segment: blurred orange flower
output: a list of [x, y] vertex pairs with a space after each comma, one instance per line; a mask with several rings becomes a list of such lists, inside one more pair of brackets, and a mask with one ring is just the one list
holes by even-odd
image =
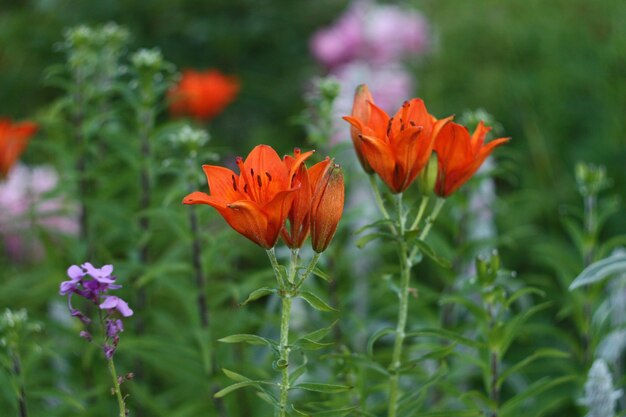
[[216, 70], [209, 70], [202, 72], [189, 69], [183, 71], [182, 77], [178, 85], [171, 89], [168, 93], [171, 114], [175, 116], [190, 116], [202, 120], [208, 120], [213, 118], [223, 111], [225, 107], [234, 100], [240, 88], [240, 84], [236, 78], [231, 76], [227, 76]]
[[507, 142], [511, 138], [498, 138], [485, 145], [484, 142], [487, 134], [491, 129], [481, 121], [471, 136], [467, 128], [456, 123], [450, 123], [443, 127], [435, 142], [434, 149], [437, 154], [438, 162], [438, 171], [435, 192], [440, 197], [447, 197], [460, 188], [480, 167], [485, 160], [497, 146]]
[[31, 136], [37, 131], [37, 125], [32, 122], [13, 123], [10, 119], [0, 119], [0, 178], [4, 178], [25, 149]]
[[422, 99], [414, 99], [405, 102], [395, 115], [390, 118], [387, 113], [374, 104], [373, 98], [364, 84], [357, 88], [351, 116], [344, 117], [351, 125], [351, 134], [355, 149], [366, 171], [371, 172], [376, 172], [393, 193], [400, 193], [408, 188], [427, 163], [432, 152], [434, 142], [442, 127], [453, 118], [439, 119], [429, 114]]
[[244, 162], [242, 158], [237, 158], [240, 174], [238, 175], [229, 169], [220, 166], [204, 165], [203, 169], [206, 174], [211, 194], [200, 192], [194, 192], [186, 196], [183, 201], [184, 204], [206, 204], [215, 208], [233, 229], [257, 244], [267, 249], [271, 248], [276, 244], [279, 234], [292, 207], [293, 202], [300, 184], [292, 184], [292, 180], [305, 160], [312, 155], [313, 151], [303, 153], [297, 152], [292, 161], [288, 164], [280, 158], [274, 149], [267, 145], [259, 145], [252, 150]]

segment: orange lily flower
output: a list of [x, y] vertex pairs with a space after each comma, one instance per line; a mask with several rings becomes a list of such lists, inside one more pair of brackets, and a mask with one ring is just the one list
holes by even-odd
[[31, 122], [13, 123], [8, 119], [0, 119], [0, 178], [6, 177], [8, 173], [26, 147], [30, 138], [37, 130], [37, 125]]
[[427, 163], [431, 155], [434, 143], [442, 127], [453, 118], [437, 119], [430, 115], [421, 99], [414, 99], [405, 102], [393, 117], [389, 117], [386, 112], [376, 106], [366, 85], [361, 85], [356, 91], [352, 114], [343, 118], [351, 124], [351, 134], [359, 160], [366, 162], [363, 169], [368, 170], [367, 165], [380, 176], [383, 181], [393, 193], [400, 193], [408, 188]]
[[438, 159], [438, 171], [435, 192], [438, 196], [446, 198], [457, 190], [469, 180], [496, 147], [510, 140], [510, 138], [498, 138], [485, 145], [484, 142], [487, 134], [491, 129], [481, 121], [471, 136], [467, 128], [455, 123], [449, 123], [443, 128], [438, 136], [434, 146]]
[[184, 71], [181, 79], [178, 85], [170, 90], [168, 94], [170, 101], [170, 112], [176, 116], [182, 116], [187, 115], [202, 120], [209, 120], [216, 116], [223, 111], [225, 107], [233, 101], [239, 90], [240, 86], [238, 80], [233, 77], [227, 76], [216, 70], [210, 70], [202, 72], [189, 69]]
[[[314, 165], [309, 169], [302, 163], [292, 179], [292, 185], [300, 183], [300, 187], [295, 194], [293, 204], [287, 218], [289, 222], [289, 231], [286, 227], [282, 229], [281, 236], [288, 247], [293, 249], [301, 247], [309, 234], [310, 224], [310, 215], [311, 203], [316, 186], [319, 179], [319, 173], [324, 170], [326, 166], [330, 164], [330, 158], [327, 159]], [[288, 155], [283, 158], [287, 168], [291, 170], [300, 154], [300, 149], [295, 149], [293, 157]]]
[[206, 204], [215, 208], [233, 229], [267, 250], [275, 245], [281, 230], [292, 206], [296, 191], [300, 188], [300, 184], [292, 184], [292, 179], [302, 164], [314, 152], [297, 153], [288, 170], [286, 163], [282, 161], [274, 149], [267, 145], [259, 145], [252, 150], [244, 162], [242, 158], [236, 158], [240, 173], [239, 176], [229, 169], [220, 166], [204, 165], [203, 169], [207, 178], [211, 194], [200, 192], [194, 192], [186, 196], [183, 201], [184, 204]]
[[339, 165], [331, 164], [324, 167], [320, 177], [318, 181], [311, 205], [311, 236], [312, 246], [315, 252], [320, 253], [327, 248], [335, 233], [343, 211], [344, 203], [344, 181], [342, 172]]

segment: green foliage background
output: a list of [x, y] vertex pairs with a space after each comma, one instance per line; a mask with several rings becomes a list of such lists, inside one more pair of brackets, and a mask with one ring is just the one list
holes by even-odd
[[[590, 361], [579, 348], [577, 308], [587, 302], [599, 303], [601, 288], [590, 294], [568, 294], [567, 287], [584, 265], [563, 217], [579, 219], [581, 203], [574, 180], [574, 165], [578, 160], [605, 165], [613, 183], [612, 193], [624, 198], [626, 157], [626, 5], [623, 1], [541, 0], [410, 1], [431, 21], [434, 43], [430, 54], [409, 65], [419, 84], [417, 93], [435, 115], [459, 114], [466, 109], [484, 108], [498, 120], [512, 141], [498, 152], [496, 216], [501, 238], [496, 244], [507, 268], [517, 271], [519, 279], [544, 291], [552, 305], [538, 314], [542, 318], [522, 328], [510, 354], [514, 363], [539, 348], [551, 346], [571, 354], [571, 359], [525, 369], [525, 382], [547, 376], [575, 376], [560, 392], [527, 406], [548, 416], [585, 414], [576, 404]], [[49, 105], [63, 93], [45, 81], [45, 69], [64, 60], [57, 47], [65, 27], [114, 21], [127, 27], [133, 36], [131, 49], [159, 47], [166, 59], [180, 68], [216, 68], [239, 77], [243, 87], [237, 100], [210, 125], [211, 149], [224, 159], [245, 154], [257, 143], [270, 143], [283, 154], [295, 146], [307, 148], [304, 129], [292, 121], [304, 109], [303, 91], [310, 77], [323, 74], [308, 52], [308, 39], [317, 28], [329, 24], [347, 6], [345, 1], [232, 0], [210, 1], [175, 0], [159, 1], [137, 0], [86, 1], [70, 0], [5, 0], [0, 7], [0, 115], [21, 119], [50, 117]], [[95, 264], [115, 263], [117, 275], [126, 280], [126, 297], [141, 286], [148, 290], [148, 305], [143, 313], [148, 334], [135, 337], [130, 329], [122, 335], [119, 367], [129, 370], [142, 361], [142, 379], [124, 385], [130, 392], [130, 407], [147, 416], [229, 415], [234, 416], [270, 415], [253, 392], [240, 391], [225, 400], [219, 415], [210, 394], [229, 383], [217, 370], [224, 366], [260, 378], [269, 378], [269, 353], [259, 347], [219, 345], [214, 340], [235, 333], [257, 333], [274, 338], [278, 306], [270, 300], [237, 307], [251, 291], [272, 281], [271, 272], [261, 250], [226, 228], [221, 219], [209, 210], [197, 210], [205, 232], [203, 262], [208, 273], [212, 328], [209, 334], [198, 324], [193, 283], [188, 259], [190, 242], [185, 208], [178, 205], [188, 186], [172, 173], [161, 173], [169, 188], [155, 191], [152, 234], [142, 237], [136, 227], [134, 205], [139, 188], [136, 177], [112, 175], [128, 164], [125, 146], [136, 147], [117, 138], [105, 163], [95, 172], [99, 203], [93, 215], [102, 243]], [[33, 415], [48, 415], [52, 401], [56, 415], [111, 416], [113, 400], [104, 394], [108, 386], [100, 351], [88, 346], [52, 315], [50, 304], [69, 264], [80, 263], [81, 243], [70, 240], [50, 242], [46, 260], [28, 265], [0, 264], [0, 307], [28, 308], [31, 318], [44, 322], [45, 331], [36, 341], [40, 349], [29, 353], [25, 366]], [[394, 251], [377, 248], [384, 261], [365, 271], [358, 267], [365, 255], [356, 249], [347, 228], [337, 236], [324, 267], [335, 274], [330, 289], [322, 280], [313, 285], [344, 312], [333, 336], [338, 352], [361, 351], [364, 339], [384, 321], [394, 321], [396, 299], [379, 277], [393, 272]], [[440, 322], [440, 293], [450, 290], [454, 274], [425, 261], [414, 278], [422, 303], [413, 303], [411, 317], [421, 326]], [[71, 178], [70, 139], [54, 130], [55, 143], [33, 143], [23, 159], [28, 163], [54, 163], [65, 180]], [[373, 372], [350, 367], [315, 354], [311, 359], [327, 361], [311, 374], [321, 380], [350, 382], [376, 379]], [[436, 247], [454, 261], [465, 262], [470, 249], [455, 253], [454, 242], [460, 233], [454, 212], [446, 213], [433, 240]], [[598, 238], [601, 242], [626, 233], [626, 218], [620, 205]], [[461, 375], [476, 390], [482, 378], [461, 361], [450, 360], [453, 378]], [[151, 239], [154, 259], [148, 270], [137, 264], [136, 245], [142, 239]], [[13, 389], [6, 374], [1, 377], [0, 409], [14, 408]], [[361, 316], [358, 281], [366, 279], [370, 301], [367, 309], [378, 317]], [[298, 330], [304, 333], [329, 325], [333, 315], [316, 315]], [[456, 315], [451, 326], [463, 334], [473, 326]], [[460, 388], [443, 383], [439, 389], [453, 397]], [[163, 161], [176, 158], [157, 147], [157, 156]], [[345, 223], [354, 221], [359, 212], [348, 212]], [[366, 404], [377, 399], [354, 398], [349, 401]], [[502, 395], [512, 396], [516, 388], [508, 385]]]

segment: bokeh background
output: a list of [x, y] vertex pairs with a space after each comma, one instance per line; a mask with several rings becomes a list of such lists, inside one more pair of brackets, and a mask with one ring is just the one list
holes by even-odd
[[[576, 401], [590, 363], [575, 349], [570, 330], [576, 326], [565, 283], [583, 268], [562, 217], [577, 217], [582, 203], [575, 184], [574, 165], [580, 161], [604, 165], [613, 185], [607, 193], [623, 199], [626, 188], [626, 5], [623, 0], [506, 0], [379, 2], [420, 12], [426, 37], [422, 47], [397, 59], [403, 71], [378, 77], [378, 88], [398, 85], [398, 76], [411, 79], [390, 112], [406, 98], [423, 97], [431, 113], [440, 117], [483, 108], [497, 123], [501, 134], [513, 140], [497, 153], [494, 175], [498, 198], [493, 205], [503, 263], [525, 282], [539, 287], [554, 299], [555, 305], [543, 313], [555, 332], [534, 328], [545, 336], [543, 343], [526, 336], [513, 356], [522, 357], [528, 349], [544, 345], [574, 351], [571, 363], [547, 368], [550, 373], [579, 375], [542, 415], [584, 415]], [[50, 107], [64, 92], [47, 82], [46, 69], [65, 60], [58, 46], [67, 27], [115, 22], [128, 28], [132, 36], [129, 49], [158, 47], [177, 68], [215, 68], [238, 77], [242, 86], [237, 99], [210, 124], [211, 148], [222, 159], [245, 154], [258, 143], [269, 143], [285, 154], [295, 146], [310, 148], [305, 127], [297, 121], [307, 107], [306, 98], [314, 78], [341, 72], [315, 55], [312, 38], [317, 31], [332, 25], [355, 4], [334, 0], [299, 1], [285, 0], [107, 0], [2, 0], [0, 7], [0, 116], [18, 119], [49, 119]], [[255, 312], [275, 309], [271, 302], [242, 309], [235, 305], [271, 275], [258, 248], [236, 236], [209, 210], [199, 211], [202, 228], [208, 232], [204, 261], [210, 276], [209, 299], [216, 327], [206, 336], [195, 321], [193, 283], [185, 275], [185, 211], [176, 204], [188, 190], [168, 190], [156, 196], [169, 220], [158, 227], [179, 241], [179, 246], [155, 237], [155, 263], [147, 274], [134, 264], [133, 237], [129, 235], [124, 212], [108, 211], [117, 197], [126, 202], [124, 190], [138, 191], [135, 178], [115, 178], [107, 167], [100, 167], [108, 179], [98, 183], [108, 202], [94, 218], [106, 225], [100, 263], [116, 263], [121, 273], [141, 275], [140, 285], [149, 287], [146, 337], [128, 335], [122, 363], [130, 369], [137, 359], [143, 362], [146, 383], [133, 385], [131, 397], [140, 403], [144, 415], [183, 416], [217, 412], [208, 394], [225, 383], [211, 373], [215, 364], [260, 363], [268, 359], [261, 351], [219, 346], [212, 352], [207, 341], [232, 333], [248, 333], [263, 328], [264, 321]], [[98, 384], [99, 351], [83, 355], [84, 342], [71, 340], [66, 325], [57, 321], [51, 301], [68, 265], [84, 261], [75, 257], [81, 242], [51, 241], [45, 257], [16, 263], [5, 258], [0, 271], [0, 307], [28, 308], [30, 316], [45, 323], [46, 333], [39, 342], [51, 356], [34, 356], [29, 370], [34, 416], [54, 408], [54, 415], [106, 415], [109, 399], [96, 396]], [[347, 324], [336, 337], [356, 340], [370, 329], [353, 294], [355, 279], [373, 271], [358, 269], [363, 258], [346, 231], [338, 236], [336, 288], [331, 289], [332, 302], [341, 306], [361, 333], [354, 335]], [[420, 268], [427, 305], [413, 312], [432, 319], [437, 293], [453, 281], [452, 274], [429, 265]], [[63, 174], [70, 164], [42, 132], [22, 158], [26, 164], [50, 164]], [[626, 234], [626, 216], [621, 205], [602, 230], [600, 241]], [[229, 415], [251, 416], [254, 394], [244, 393], [225, 405]], [[441, 250], [452, 256], [457, 229], [444, 225], [435, 238]], [[393, 319], [393, 295], [374, 299], [368, 308]], [[339, 122], [333, 143], [348, 141], [348, 129]], [[0, 399], [1, 409], [13, 408], [11, 388], [7, 388]], [[354, 161], [340, 144], [337, 161], [350, 167]], [[65, 406], [56, 405], [58, 390], [67, 393]], [[355, 167], [346, 174], [357, 183], [361, 174]], [[89, 390], [75, 397], [86, 377]], [[164, 107], [157, 117], [165, 123], [169, 117]], [[69, 349], [71, 357], [52, 353]], [[452, 223], [455, 211], [443, 216]], [[347, 222], [360, 215], [351, 210]], [[56, 373], [43, 370], [52, 363]], [[380, 283], [371, 283], [374, 293]]]

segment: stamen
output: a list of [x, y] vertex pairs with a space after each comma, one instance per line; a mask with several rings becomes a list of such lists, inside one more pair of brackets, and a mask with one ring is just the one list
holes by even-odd
[[393, 118], [392, 116], [389, 120], [387, 128], [387, 136], [391, 135], [390, 134], [393, 120]]
[[248, 183], [244, 184], [244, 191], [247, 195], [248, 191], [248, 184], [246, 184]]
[[272, 179], [271, 175], [267, 172], [265, 172], [265, 174], [267, 177], [268, 178], [268, 182], [271, 182], [272, 180]]
[[231, 175], [232, 181], [232, 183], [234, 191], [238, 191], [237, 184], [235, 178], [235, 176], [233, 175]]
[[262, 187], [262, 181], [260, 176], [258, 174], [257, 177], [257, 182], [259, 187]]
[[250, 169], [251, 177], [254, 177], [254, 172], [253, 168]]

